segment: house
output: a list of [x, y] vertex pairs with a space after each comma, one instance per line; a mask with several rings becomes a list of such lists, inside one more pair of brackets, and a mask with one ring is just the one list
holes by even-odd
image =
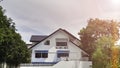
[[[64, 29], [61, 29], [61, 28], [57, 30], [56, 31], [49, 35], [32, 35], [31, 40], [30, 38], [30, 42], [32, 42], [32, 46], [30, 45], [31, 47], [28, 48], [31, 50], [31, 63], [34, 64], [38, 64], [46, 66], [49, 66], [49, 67], [45, 67], [48, 68], [58, 68], [63, 67], [63, 68], [67, 67], [72, 68], [70, 67], [75, 68], [73, 67], [78, 68], [90, 68], [91, 62], [91, 60], [89, 63], [89, 56], [80, 46], [80, 40], [78, 39], [70, 33]], [[85, 61], [86, 62], [81, 62], [81, 61]], [[74, 65], [74, 67], [72, 66], [69, 65]], [[76, 67], [76, 65], [78, 66], [80, 67]], [[50, 66], [49, 65], [51, 65], [51, 67]]]

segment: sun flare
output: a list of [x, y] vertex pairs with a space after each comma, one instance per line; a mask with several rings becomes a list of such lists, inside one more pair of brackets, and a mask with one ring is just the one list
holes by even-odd
[[111, 0], [112, 4], [116, 6], [119, 6], [120, 4], [120, 0]]

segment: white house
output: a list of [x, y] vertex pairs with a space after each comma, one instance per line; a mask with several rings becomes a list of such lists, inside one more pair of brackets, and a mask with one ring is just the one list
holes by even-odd
[[[80, 40], [75, 37], [67, 31], [63, 29], [61, 29], [61, 28], [57, 30], [51, 34], [47, 36], [45, 35], [33, 35], [30, 40], [32, 42], [32, 46], [28, 49], [31, 49], [32, 53], [31, 54], [31, 63], [34, 64], [50, 64], [54, 65], [59, 63], [59, 64], [65, 63], [60, 61], [66, 61], [64, 62], [69, 64], [74, 62], [71, 62], [72, 61], [87, 61], [85, 62], [89, 61], [89, 55], [79, 46], [80, 44]], [[86, 66], [86, 62], [84, 65]], [[69, 62], [70, 60], [70, 63], [67, 62]], [[81, 64], [80, 62], [79, 64]], [[64, 64], [63, 65], [64, 68]], [[88, 68], [87, 66], [86, 68]]]

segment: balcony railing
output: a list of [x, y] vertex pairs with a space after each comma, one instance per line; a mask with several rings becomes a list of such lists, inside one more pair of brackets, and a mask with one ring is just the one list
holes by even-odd
[[52, 66], [58, 62], [34, 62], [32, 63], [28, 63], [20, 64], [20, 66]]

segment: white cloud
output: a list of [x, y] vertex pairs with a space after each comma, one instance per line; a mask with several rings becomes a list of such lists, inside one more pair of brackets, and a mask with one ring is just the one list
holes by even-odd
[[59, 28], [63, 28], [69, 31], [73, 34], [77, 36], [78, 37], [77, 33], [78, 33], [81, 28], [86, 26], [87, 24], [87, 20], [90, 18], [95, 18], [116, 19], [118, 20], [120, 16], [120, 7], [114, 8], [110, 2], [110, 0], [4, 0], [2, 3], [3, 9], [4, 7], [7, 11], [7, 13], [6, 14], [14, 20], [18, 29], [22, 36], [25, 41], [29, 40], [30, 36], [30, 35], [35, 34], [49, 34], [55, 30]]

